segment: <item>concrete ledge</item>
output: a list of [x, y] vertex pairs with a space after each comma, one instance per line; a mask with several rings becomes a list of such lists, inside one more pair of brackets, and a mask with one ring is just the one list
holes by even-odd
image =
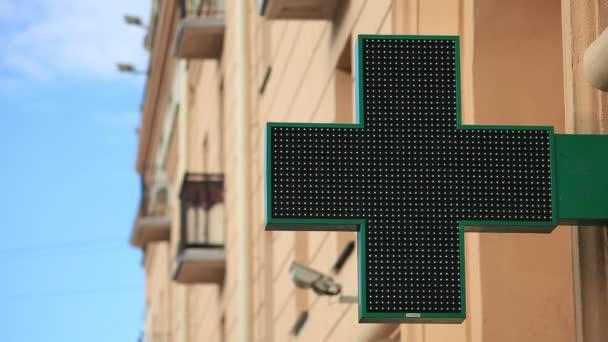
[[328, 20], [332, 19], [339, 0], [259, 0], [258, 6], [260, 14], [264, 16], [268, 19], [279, 19]]
[[178, 25], [173, 48], [173, 54], [177, 57], [189, 59], [219, 59], [222, 53], [224, 36], [225, 24], [223, 18], [186, 18], [181, 20]]
[[167, 216], [159, 216], [157, 217], [138, 217], [133, 227], [130, 240], [132, 246], [143, 248], [144, 245], [151, 242], [162, 241], [168, 241], [170, 237], [171, 218]]
[[225, 266], [225, 252], [223, 247], [214, 246], [208, 247], [198, 246], [196, 247], [186, 247], [177, 254], [175, 261], [172, 278], [177, 282], [184, 284], [209, 283], [220, 283], [224, 280]]

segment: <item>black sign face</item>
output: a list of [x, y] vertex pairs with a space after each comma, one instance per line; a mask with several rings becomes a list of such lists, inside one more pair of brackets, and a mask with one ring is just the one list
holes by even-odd
[[555, 225], [551, 167], [552, 131], [550, 127], [516, 127], [464, 126], [460, 124], [458, 42], [457, 37], [360, 36], [358, 43], [358, 123], [353, 125], [269, 123], [267, 130], [267, 230], [358, 230], [360, 321], [365, 322], [423, 322], [427, 321], [460, 322], [465, 316], [463, 226]]

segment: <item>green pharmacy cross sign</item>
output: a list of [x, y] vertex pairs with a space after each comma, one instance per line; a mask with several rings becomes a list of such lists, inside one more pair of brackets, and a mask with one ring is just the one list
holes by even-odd
[[464, 231], [524, 232], [550, 232], [558, 223], [608, 222], [608, 183], [601, 176], [608, 173], [608, 158], [598, 158], [599, 152], [608, 150], [608, 140], [604, 136], [556, 135], [551, 127], [489, 126], [465, 125], [461, 124], [459, 72], [459, 42], [457, 37], [439, 36], [385, 36], [363, 35], [357, 41], [357, 124], [318, 124], [272, 123], [267, 124], [266, 199], [266, 228], [270, 230], [358, 230], [359, 294], [360, 322], [434, 322], [459, 323], [465, 318]]

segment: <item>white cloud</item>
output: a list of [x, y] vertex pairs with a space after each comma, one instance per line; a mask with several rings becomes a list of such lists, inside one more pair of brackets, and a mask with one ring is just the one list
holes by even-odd
[[8, 28], [4, 26], [0, 42], [3, 46], [3, 52], [0, 56], [0, 70], [23, 78], [37, 80], [54, 79], [70, 76], [86, 78], [109, 79], [118, 77], [115, 64], [122, 61], [128, 62], [145, 69], [147, 65], [147, 53], [143, 48], [143, 37], [145, 33], [143, 29], [125, 25], [122, 18], [125, 13], [132, 13], [148, 20], [150, 0], [125, 1], [121, 0], [106, 0], [102, 1], [90, 0], [0, 0], [0, 18], [8, 18]]
[[14, 16], [16, 12], [15, 5], [11, 0], [0, 0], [0, 18], [4, 19], [7, 18]]
[[3, 61], [6, 65], [11, 67], [12, 70], [18, 74], [24, 74], [31, 78], [39, 80], [48, 79], [50, 78], [49, 71], [37, 60], [31, 56], [7, 53], [3, 59]]

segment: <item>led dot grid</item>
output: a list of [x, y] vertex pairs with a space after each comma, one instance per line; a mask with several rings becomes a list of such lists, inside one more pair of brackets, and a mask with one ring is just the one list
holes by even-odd
[[440, 313], [461, 313], [462, 300], [459, 220], [494, 221], [552, 221], [550, 150], [550, 134], [549, 130], [485, 129], [457, 129], [457, 73], [455, 41], [450, 39], [362, 39], [363, 65], [359, 81], [362, 86], [364, 128], [282, 126], [271, 128], [271, 213], [273, 218], [366, 219], [367, 293], [364, 294], [368, 312]]

